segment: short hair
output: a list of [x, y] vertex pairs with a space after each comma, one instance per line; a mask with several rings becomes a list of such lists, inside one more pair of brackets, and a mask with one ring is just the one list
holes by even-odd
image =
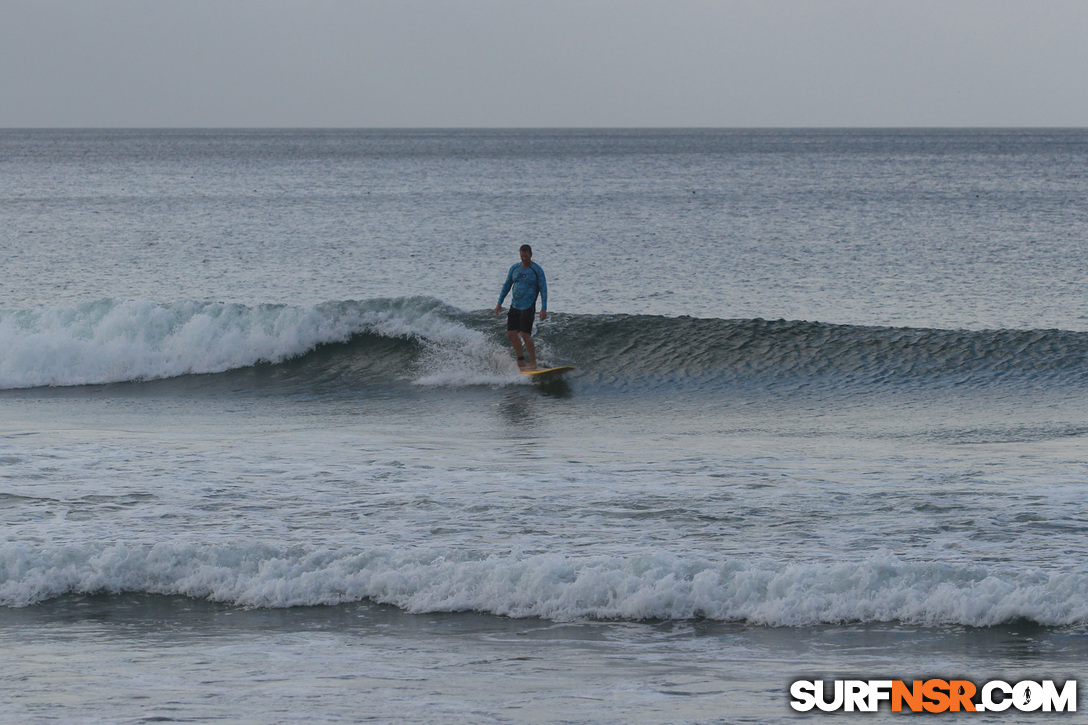
[[524, 244], [520, 247], [519, 252], [527, 252], [531, 254], [532, 254], [532, 249], [530, 245], [528, 244]]

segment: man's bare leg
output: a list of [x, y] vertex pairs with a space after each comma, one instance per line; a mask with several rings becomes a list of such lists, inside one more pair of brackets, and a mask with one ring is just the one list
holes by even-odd
[[528, 363], [525, 369], [528, 370], [537, 370], [536, 361], [535, 345], [531, 336], [526, 333], [521, 333], [521, 338], [524, 343], [528, 353]]
[[[514, 330], [510, 330], [507, 334], [512, 346], [515, 351], [519, 368], [525, 369], [526, 365], [523, 355], [522, 343], [518, 332]], [[531, 359], [535, 360], [535, 352], [530, 348]]]

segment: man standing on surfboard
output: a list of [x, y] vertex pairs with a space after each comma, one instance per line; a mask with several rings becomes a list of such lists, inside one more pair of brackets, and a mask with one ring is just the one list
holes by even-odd
[[[508, 292], [513, 291], [507, 325], [507, 335], [516, 354], [519, 368], [525, 371], [536, 370], [536, 359], [535, 346], [531, 336], [535, 313], [536, 300], [539, 293], [541, 302], [540, 321], [547, 319], [547, 285], [544, 271], [540, 266], [532, 261], [532, 250], [530, 245], [525, 244], [520, 247], [521, 262], [513, 265], [510, 269], [494, 311], [499, 315], [502, 311], [502, 304]], [[523, 342], [528, 355], [528, 363], [523, 352]]]

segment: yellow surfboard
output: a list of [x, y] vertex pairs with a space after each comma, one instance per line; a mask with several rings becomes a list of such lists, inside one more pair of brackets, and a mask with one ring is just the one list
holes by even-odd
[[567, 372], [576, 369], [572, 366], [559, 366], [550, 368], [533, 370], [530, 371], [526, 370], [521, 371], [521, 374], [535, 377], [536, 378], [545, 379], [561, 375]]

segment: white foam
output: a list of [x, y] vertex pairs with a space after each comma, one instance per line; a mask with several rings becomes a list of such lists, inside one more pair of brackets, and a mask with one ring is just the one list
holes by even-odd
[[[412, 337], [422, 340], [429, 351], [428, 370], [453, 370], [463, 382], [477, 378], [491, 383], [504, 378], [496, 346], [485, 339], [484, 335], [436, 312], [435, 301], [409, 299], [363, 303], [332, 303], [311, 307], [268, 305], [249, 307], [235, 304], [190, 302], [166, 304], [134, 300], [104, 300], [71, 308], [49, 308], [0, 313], [0, 388], [85, 385], [175, 377], [189, 374], [216, 373], [266, 362], [275, 363], [301, 355], [321, 344], [346, 341], [354, 334], [368, 332], [391, 337]], [[458, 363], [452, 366], [447, 359], [458, 356]], [[436, 380], [424, 374], [424, 384]]]
[[779, 563], [753, 560], [718, 562], [680, 559], [669, 555], [572, 557], [555, 554], [477, 558], [445, 550], [420, 551], [383, 549], [371, 551], [281, 549], [265, 545], [218, 546], [177, 543], [148, 546], [113, 545], [45, 549], [10, 542], [0, 546], [0, 605], [24, 606], [69, 593], [130, 592], [183, 595], [251, 607], [284, 607], [335, 604], [365, 600], [391, 604], [410, 612], [478, 611], [513, 617], [539, 617], [560, 621], [594, 618], [630, 620], [707, 618], [775, 626], [803, 626], [823, 623], [896, 621], [929, 625], [991, 626], [1023, 617], [1045, 625], [1081, 625], [1088, 622], [1088, 577], [1082, 574], [1040, 571], [988, 572], [982, 568], [907, 562], [886, 554], [856, 563]]
[[417, 367], [417, 373], [413, 381], [418, 385], [436, 387], [454, 387], [478, 385], [506, 385], [528, 382], [519, 373], [514, 358], [509, 350], [498, 347], [478, 331], [463, 328], [457, 331], [445, 330], [445, 334], [428, 339], [424, 354]]

